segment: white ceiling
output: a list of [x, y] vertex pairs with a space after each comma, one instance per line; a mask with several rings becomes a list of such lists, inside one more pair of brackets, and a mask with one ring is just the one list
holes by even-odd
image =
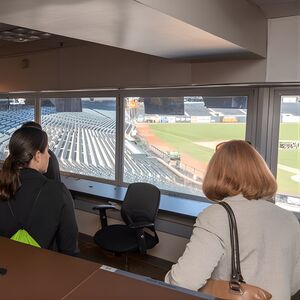
[[[0, 22], [34, 29], [59, 35], [121, 48], [172, 59], [183, 58], [226, 58], [231, 57], [246, 58], [253, 57], [259, 53], [252, 50], [229, 38], [216, 34], [212, 34], [209, 30], [200, 28], [192, 23], [158, 10], [134, 0], [20, 0], [11, 0], [9, 1], [0, 1]], [[235, 30], [239, 30], [238, 34], [242, 37], [246, 35], [243, 31], [244, 23], [239, 27], [233, 23]], [[246, 0], [230, 0], [230, 4], [240, 2]], [[199, 0], [190, 0], [189, 3], [195, 3], [199, 6]], [[181, 0], [181, 4], [189, 2]], [[213, 16], [211, 22], [214, 22]]]
[[275, 18], [293, 16], [300, 15], [300, 1], [298, 0], [249, 0], [258, 6], [262, 11], [266, 17], [267, 18]]

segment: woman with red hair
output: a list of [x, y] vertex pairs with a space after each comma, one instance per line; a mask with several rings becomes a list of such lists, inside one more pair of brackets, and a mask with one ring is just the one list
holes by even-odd
[[[203, 183], [203, 191], [208, 198], [216, 202], [223, 201], [229, 204], [235, 215], [238, 229], [241, 269], [244, 279], [247, 283], [262, 288], [271, 293], [274, 300], [287, 300], [300, 289], [300, 225], [294, 214], [276, 206], [273, 200], [277, 187], [275, 179], [260, 154], [247, 142], [239, 140], [232, 140], [218, 145], [215, 153], [209, 163]], [[197, 290], [204, 286], [209, 278], [230, 281], [231, 269], [231, 250], [229, 226], [227, 213], [221, 205], [211, 205], [198, 215], [191, 238], [182, 256], [165, 277], [165, 281], [171, 284]]]

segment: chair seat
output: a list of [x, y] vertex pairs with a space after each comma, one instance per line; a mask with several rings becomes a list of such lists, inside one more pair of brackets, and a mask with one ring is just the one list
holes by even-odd
[[[132, 252], [138, 251], [138, 242], [135, 229], [132, 229], [125, 225], [111, 225], [105, 228], [98, 230], [94, 236], [94, 240], [96, 244], [97, 244], [105, 250], [117, 253]], [[153, 248], [157, 243], [156, 239], [152, 236], [145, 231], [145, 238], [147, 249]]]

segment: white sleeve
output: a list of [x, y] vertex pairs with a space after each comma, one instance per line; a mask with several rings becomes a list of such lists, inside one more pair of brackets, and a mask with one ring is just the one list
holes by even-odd
[[211, 276], [212, 273], [224, 253], [224, 245], [221, 240], [215, 232], [213, 222], [208, 218], [211, 213], [207, 214], [205, 211], [199, 215], [194, 226], [194, 229], [190, 240], [183, 254], [178, 261], [165, 276], [165, 282], [170, 284], [179, 286], [194, 290], [197, 290], [202, 287]]
[[292, 286], [292, 295], [296, 294], [300, 289], [300, 255], [299, 253], [296, 265], [294, 271]]
[[299, 225], [298, 220], [296, 220], [296, 224], [298, 231], [297, 237], [296, 238], [298, 242], [297, 247], [298, 257], [297, 255], [296, 263], [294, 269], [292, 281], [292, 285], [291, 287], [292, 291], [291, 291], [293, 296], [295, 294], [300, 290], [300, 229]]

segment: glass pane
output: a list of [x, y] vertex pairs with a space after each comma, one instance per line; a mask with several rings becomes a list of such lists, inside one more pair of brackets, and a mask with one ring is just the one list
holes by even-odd
[[46, 98], [42, 100], [42, 126], [49, 136], [49, 147], [56, 155], [59, 161], [61, 171], [115, 180], [115, 139], [116, 117], [116, 98]]
[[145, 98], [135, 97], [126, 98], [125, 122], [124, 181], [129, 183], [139, 181], [149, 182], [164, 190], [198, 196], [202, 195], [201, 188], [203, 178], [207, 164], [215, 150], [215, 146], [221, 142], [233, 139], [245, 139], [247, 107], [247, 96], [233, 97], [212, 97], [190, 96], [188, 97], [149, 97]]
[[35, 104], [34, 100], [22, 98], [7, 98], [5, 99], [0, 99], [0, 150], [1, 160], [4, 160], [8, 154], [8, 145], [11, 134], [19, 127], [24, 123], [28, 121], [34, 121], [34, 104]]
[[277, 204], [289, 210], [300, 211], [300, 95], [294, 96], [281, 96], [281, 109], [280, 124], [279, 139], [278, 162], [277, 173], [278, 193], [283, 195], [277, 196]]

